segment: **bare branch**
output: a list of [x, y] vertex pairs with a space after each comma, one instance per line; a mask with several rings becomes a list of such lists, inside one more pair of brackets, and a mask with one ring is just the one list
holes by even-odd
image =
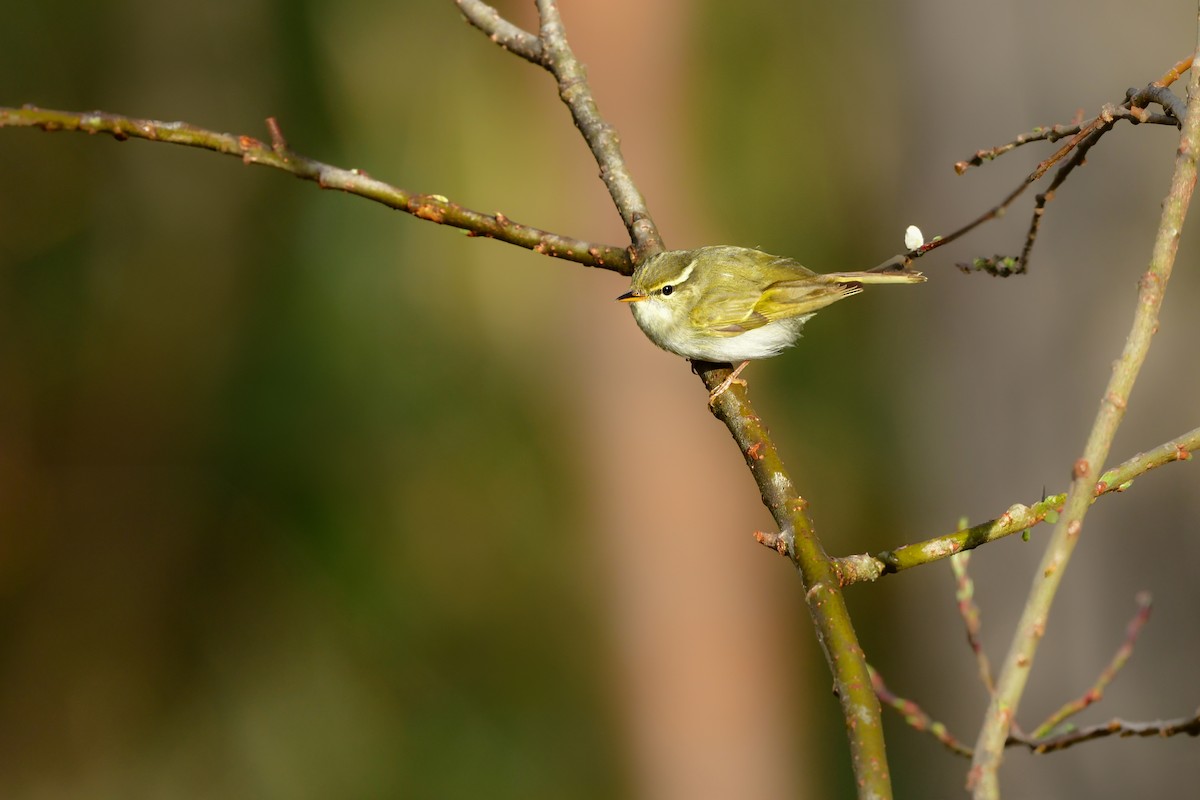
[[[758, 540], [789, 556], [800, 574], [805, 591], [805, 599], [834, 678], [836, 694], [840, 700], [850, 742], [852, 764], [864, 796], [891, 797], [891, 791], [878, 697], [871, 687], [869, 668], [853, 627], [837, 571], [818, 538], [806, 512], [807, 502], [800, 496], [764, 423], [749, 404], [744, 387], [735, 385], [719, 395], [711, 411], [726, 424], [752, 472], [764, 502], [779, 528], [778, 534]], [[693, 366], [710, 391], [718, 386], [728, 373], [728, 366], [694, 361]]]
[[1138, 594], [1136, 601], [1138, 608], [1136, 614], [1127, 625], [1125, 638], [1110, 662], [1097, 679], [1091, 688], [1080, 697], [1065, 704], [1047, 718], [1030, 736], [1036, 740], [1046, 740], [1063, 721], [1077, 714], [1102, 698], [1105, 690], [1123, 667], [1131, 656], [1139, 634], [1149, 618], [1152, 607], [1152, 601], [1149, 593], [1143, 592]]
[[634, 182], [625, 162], [615, 130], [601, 115], [586, 78], [584, 69], [569, 46], [555, 0], [536, 0], [541, 20], [541, 37], [544, 54], [543, 65], [556, 77], [560, 97], [568, 107], [576, 125], [591, 150], [600, 170], [600, 174], [631, 237], [638, 261], [665, 248], [661, 237], [650, 215], [644, 198]]
[[[1113, 119], [1127, 119], [1134, 123], [1161, 124], [1180, 127], [1183, 117], [1184, 105], [1177, 97], [1165, 89], [1177, 80], [1192, 66], [1193, 56], [1189, 55], [1175, 64], [1164, 75], [1141, 90], [1128, 89], [1125, 103], [1118, 107], [1106, 107], [1107, 114]], [[1069, 126], [1059, 125], [1036, 128], [1029, 133], [1022, 134], [1009, 143], [991, 149], [978, 151], [971, 159], [957, 162], [954, 169], [959, 175], [971, 167], [979, 166], [1025, 144], [1037, 141], [1053, 142], [1069, 136], [1074, 137], [1084, 131], [1084, 124], [1077, 123]], [[1152, 102], [1161, 106], [1170, 113], [1161, 115], [1144, 113], [1145, 106]], [[1097, 123], [1098, 117], [1087, 124], [1091, 126]], [[1065, 154], [1065, 150], [1056, 155], [1060, 158]]]
[[1195, 716], [1164, 721], [1144, 722], [1129, 722], [1115, 718], [1105, 723], [1075, 730], [1049, 740], [1022, 742], [1014, 742], [1026, 746], [1035, 753], [1042, 754], [1054, 752], [1084, 742], [1111, 736], [1128, 737], [1132, 736], [1166, 738], [1183, 734], [1195, 737], [1200, 735], [1200, 712]]
[[[870, 689], [868, 667], [856, 637], [831, 560], [822, 548], [804, 511], [806, 505], [792, 483], [765, 427], [742, 392], [728, 391], [712, 411], [727, 425], [739, 446], [782, 533], [771, 538], [774, 548], [791, 556], [803, 579], [807, 602], [825, 649], [846, 720], [854, 769], [863, 793], [882, 798], [892, 796], [878, 699]], [[569, 45], [555, 0], [536, 0], [540, 21], [540, 64], [556, 77], [559, 93], [600, 168], [600, 174], [632, 240], [635, 262], [664, 249], [663, 241], [624, 160], [615, 130], [600, 114], [583, 69]], [[710, 391], [728, 374], [729, 364], [692, 364]], [[499, 14], [483, 6], [471, 21], [495, 37], [503, 30]], [[522, 56], [532, 59], [528, 47]]]
[[[1062, 125], [1055, 125], [1035, 128], [1002, 145], [978, 151], [969, 159], [957, 162], [954, 166], [955, 171], [961, 175], [971, 168], [980, 166], [1005, 154], [1021, 146], [1041, 141], [1052, 143], [1078, 134], [1083, 129], [1083, 124]], [[1179, 126], [1179, 121], [1172, 116], [1164, 114], [1150, 114], [1142, 116], [1129, 109], [1122, 109], [1114, 113], [1114, 119], [1127, 119], [1135, 124], [1150, 124]]]
[[974, 585], [968, 571], [970, 551], [963, 551], [950, 558], [950, 562], [956, 581], [956, 604], [965, 626], [968, 643], [975, 655], [981, 680], [990, 695], [994, 689], [990, 663], [983, 649], [980, 634], [981, 625], [979, 608], [974, 599]]
[[[1068, 496], [1064, 493], [1045, 497], [1031, 505], [1015, 504], [999, 517], [969, 528], [961, 528], [955, 532], [873, 555], [861, 554], [834, 559], [843, 584], [877, 580], [882, 575], [930, 563], [1028, 529], [1044, 520], [1054, 522]], [[1151, 450], [1138, 454], [1101, 475], [1095, 486], [1095, 497], [1126, 490], [1135, 478], [1155, 468], [1168, 463], [1191, 460], [1193, 451], [1200, 449], [1200, 427]]]
[[1191, 68], [1194, 62], [1194, 53], [1181, 59], [1151, 85], [1158, 86], [1170, 86], [1180, 78], [1186, 72]]
[[496, 239], [547, 255], [628, 275], [632, 273], [632, 263], [625, 248], [582, 241], [514, 222], [502, 213], [487, 214], [461, 206], [440, 195], [414, 193], [372, 178], [361, 170], [340, 168], [299, 155], [289, 149], [277, 122], [272, 117], [267, 123], [272, 140], [271, 146], [251, 136], [215, 132], [184, 123], [134, 118], [103, 112], [71, 112], [25, 106], [20, 108], [0, 107], [0, 127], [33, 127], [48, 131], [76, 131], [107, 134], [120, 141], [132, 138], [183, 145], [239, 157], [244, 163], [271, 167], [315, 183], [322, 188], [340, 190], [413, 215], [421, 219], [466, 230], [469, 235]]
[[886, 685], [876, 670], [872, 667], [870, 671], [873, 689], [884, 705], [900, 713], [906, 723], [915, 730], [930, 734], [954, 754], [967, 758], [971, 758], [972, 750], [962, 743], [950, 733], [944, 724], [933, 719], [915, 702], [895, 695]]
[[468, 22], [489, 36], [492, 41], [501, 47], [533, 63], [544, 66], [542, 45], [539, 37], [522, 29], [502, 18], [495, 8], [479, 0], [454, 0]]
[[998, 772], [1005, 741], [1018, 708], [1055, 595], [1082, 530], [1084, 518], [1094, 498], [1098, 475], [1126, 409], [1129, 396], [1158, 325], [1158, 315], [1177, 252], [1179, 238], [1195, 186], [1200, 145], [1200, 70], [1192, 69], [1189, 82], [1189, 99], [1170, 189], [1165, 199], [1149, 267], [1140, 280], [1134, 320], [1121, 355], [1117, 360], [1083, 451], [1072, 467], [1073, 478], [1061, 516], [1049, 540], [1012, 643], [997, 680], [996, 689], [979, 733], [968, 781], [976, 800], [990, 800], [999, 796]]
[[[1039, 739], [1020, 735], [1009, 735], [1004, 744], [1005, 748], [1024, 747], [1036, 754], [1045, 754], [1059, 751], [1078, 744], [1111, 736], [1168, 738], [1179, 735], [1200, 736], [1200, 711], [1194, 716], [1165, 721], [1143, 722], [1129, 722], [1115, 718], [1107, 722], [1065, 732], [1057, 736]], [[951, 734], [944, 724], [934, 719], [915, 702], [897, 695], [890, 690], [876, 671], [871, 668], [872, 686], [883, 704], [901, 714], [906, 724], [919, 732], [928, 733], [953, 754], [966, 758], [973, 757], [973, 750]]]
[[[782, 533], [775, 540], [776, 549], [789, 553], [801, 574], [809, 607], [824, 645], [845, 715], [855, 773], [864, 791], [878, 797], [892, 796], [878, 700], [870, 689], [867, 666], [855, 634], [833, 565], [821, 546], [804, 511], [805, 506], [785, 470], [771, 438], [742, 392], [726, 392], [714, 412], [726, 424], [737, 442]], [[555, 0], [536, 0], [540, 19], [541, 64], [557, 79], [559, 93], [600, 168], [600, 174], [632, 239], [635, 262], [663, 249], [664, 244], [624, 160], [615, 130], [600, 114], [583, 69], [569, 45]], [[729, 365], [693, 364], [710, 391], [727, 375]], [[497, 26], [498, 15], [492, 15], [486, 25]]]
[[[962, 174], [972, 166], [978, 166], [1028, 143], [1039, 141], [1054, 142], [1069, 136], [1070, 140], [1048, 158], [1044, 160], [1000, 203], [970, 222], [949, 234], [938, 237], [921, 248], [912, 256], [917, 257], [957, 240], [984, 223], [1003, 216], [1028, 187], [1040, 179], [1056, 164], [1069, 155], [1071, 159], [1059, 170], [1047, 191], [1038, 196], [1020, 257], [997, 256], [993, 258], [975, 259], [972, 265], [958, 264], [963, 271], [983, 271], [994, 276], [1005, 277], [1026, 272], [1030, 254], [1036, 239], [1046, 204], [1054, 198], [1054, 190], [1063, 183], [1073, 170], [1084, 163], [1087, 151], [1120, 120], [1128, 120], [1134, 124], [1145, 123], [1179, 125], [1182, 117], [1180, 100], [1165, 88], [1192, 64], [1192, 58], [1188, 57], [1178, 62], [1162, 77], [1141, 90], [1128, 90], [1123, 104], [1106, 104], [1096, 117], [1085, 124], [1061, 125], [1035, 129], [1006, 144], [987, 150], [978, 150], [971, 159], [955, 162], [955, 172]], [[1143, 108], [1150, 103], [1160, 104], [1167, 113], [1163, 115], [1150, 114]]]

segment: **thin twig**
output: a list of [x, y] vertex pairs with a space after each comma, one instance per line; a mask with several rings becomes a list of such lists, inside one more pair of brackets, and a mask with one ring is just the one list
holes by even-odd
[[[983, 649], [980, 634], [981, 625], [979, 608], [974, 599], [974, 585], [968, 571], [970, 551], [963, 551], [950, 558], [950, 564], [956, 580], [956, 603], [964, 624], [968, 642], [976, 659], [980, 678], [989, 694], [993, 692], [994, 687], [989, 659]], [[961, 527], [966, 527], [965, 522]]]
[[496, 9], [478, 0], [454, 0], [469, 22], [487, 35], [496, 44], [546, 69], [557, 80], [560, 98], [567, 105], [578, 128], [600, 168], [600, 174], [630, 235], [637, 261], [664, 249], [661, 238], [625, 162], [615, 130], [600, 114], [582, 66], [570, 48], [556, 3], [552, 0], [537, 0], [540, 23], [539, 34], [535, 36], [504, 19]]
[[495, 8], [479, 0], [454, 0], [468, 22], [488, 35], [491, 40], [502, 48], [538, 65], [543, 65], [544, 54], [540, 38], [502, 18]]
[[[1189, 55], [1176, 63], [1163, 75], [1141, 91], [1131, 90], [1127, 91], [1127, 103], [1110, 112], [1114, 119], [1128, 119], [1135, 124], [1164, 124], [1179, 127], [1183, 116], [1183, 106], [1175, 96], [1158, 92], [1174, 83], [1192, 66], [1193, 56]], [[955, 171], [961, 175], [970, 168], [994, 159], [1022, 145], [1038, 141], [1054, 142], [1062, 138], [1079, 134], [1083, 129], [1083, 125], [1078, 123], [1069, 126], [1059, 125], [1035, 128], [1032, 132], [1021, 134], [1012, 141], [994, 148], [978, 151], [971, 159], [956, 162]], [[1171, 114], [1139, 114], [1135, 109], [1144, 109], [1148, 102], [1154, 102], [1169, 110]]]
[[1123, 667], [1133, 652], [1138, 636], [1149, 618], [1152, 607], [1151, 596], [1146, 592], [1141, 592], [1136, 596], [1137, 611], [1127, 626], [1124, 640], [1110, 662], [1098, 677], [1092, 687], [1080, 697], [1068, 702], [1053, 713], [1031, 733], [1031, 738], [1035, 740], [1049, 739], [1060, 724], [1102, 698], [1105, 690]]
[[[1200, 736], [1200, 711], [1194, 716], [1165, 721], [1143, 722], [1128, 722], [1115, 718], [1105, 723], [1063, 732], [1058, 735], [1040, 738], [1011, 734], [1004, 743], [1005, 748], [1024, 747], [1036, 754], [1045, 754], [1062, 750], [1075, 745], [1111, 736], [1168, 738], [1179, 735]], [[896, 695], [887, 686], [877, 671], [871, 668], [872, 687], [883, 704], [899, 713], [908, 725], [919, 732], [928, 733], [953, 754], [970, 759], [974, 751], [954, 736], [943, 723], [935, 720], [914, 701]]]
[[[1042, 141], [1053, 143], [1062, 139], [1075, 136], [1082, 130], [1082, 124], [1057, 125], [1038, 127], [1028, 132], [1020, 134], [1011, 141], [999, 146], [977, 151], [971, 158], [954, 163], [955, 173], [963, 174], [972, 167], [978, 167], [1024, 145]], [[1117, 119], [1127, 119], [1134, 124], [1146, 124], [1167, 125], [1178, 127], [1180, 123], [1175, 117], [1165, 114], [1155, 114], [1141, 115], [1130, 109], [1122, 109], [1113, 116]]]
[[997, 679], [996, 689], [980, 730], [968, 782], [976, 800], [992, 800], [999, 797], [998, 771], [1006, 739], [1017, 710], [1061, 579], [1082, 531], [1084, 517], [1094, 498], [1097, 478], [1126, 409], [1129, 396], [1158, 324], [1158, 316], [1176, 255], [1180, 234], [1196, 182], [1198, 149], [1200, 145], [1200, 70], [1193, 69], [1189, 81], [1189, 99], [1171, 187], [1165, 200], [1149, 267], [1140, 280], [1135, 316], [1123, 352], [1116, 362], [1082, 455], [1074, 463], [1072, 480], [1060, 519], [1052, 533], [1012, 643]]
[[949, 750], [957, 755], [970, 758], [972, 754], [971, 749], [962, 743], [950, 733], [944, 724], [933, 719], [915, 702], [898, 696], [891, 692], [875, 669], [871, 667], [870, 674], [874, 691], [884, 705], [900, 713], [906, 723], [915, 730], [930, 734]]
[[1128, 737], [1132, 736], [1166, 738], [1183, 734], [1195, 737], [1200, 735], [1200, 712], [1195, 716], [1164, 721], [1144, 722], [1129, 722], [1115, 718], [1108, 722], [1071, 731], [1049, 740], [1018, 742], [1038, 754], [1055, 752], [1080, 743], [1111, 736]]
[[[843, 585], [859, 582], [876, 580], [886, 574], [927, 564], [1031, 528], [1043, 521], [1055, 522], [1067, 498], [1066, 492], [1045, 497], [1031, 505], [1015, 504], [999, 517], [972, 527], [872, 555], [866, 554], [852, 555], [835, 559], [835, 564]], [[1192, 451], [1200, 449], [1200, 427], [1146, 452], [1137, 454], [1121, 464], [1106, 471], [1097, 482], [1094, 490], [1096, 498], [1112, 492], [1122, 492], [1129, 488], [1134, 478], [1167, 463], [1192, 460]]]
[[554, 257], [627, 275], [632, 273], [632, 264], [626, 248], [582, 241], [515, 222], [502, 213], [486, 214], [457, 204], [440, 195], [416, 193], [374, 179], [361, 170], [339, 168], [298, 154], [289, 149], [278, 124], [273, 118], [267, 124], [273, 143], [267, 144], [252, 136], [215, 132], [184, 123], [141, 119], [103, 112], [74, 112], [24, 106], [20, 108], [0, 107], [0, 127], [32, 127], [48, 131], [75, 131], [107, 134], [120, 141], [132, 138], [194, 147], [240, 158], [245, 163], [270, 167], [316, 183], [320, 188], [340, 190], [413, 215], [421, 219], [466, 230], [469, 235], [496, 239]]
[[1087, 154], [1113, 126], [1113, 121], [1109, 119], [1081, 138], [1076, 136], [1072, 141], [1074, 148], [1070, 158], [1059, 168], [1047, 189], [1036, 196], [1034, 208], [1022, 251], [1017, 261], [1016, 274], [1027, 271], [1030, 255], [1036, 239], [1047, 204], [1054, 199], [1056, 189], [1061, 186], [1074, 170], [1085, 163]]
[[[1187, 68], [1191, 63], [1190, 57], [1180, 61], [1162, 77], [1142, 90], [1128, 90], [1123, 104], [1105, 104], [1097, 116], [1087, 123], [1036, 129], [1004, 145], [978, 152], [970, 159], [958, 162], [953, 166], [958, 174], [962, 174], [969, 168], [994, 159], [1023, 145], [1037, 141], [1055, 141], [1069, 137], [1069, 141], [1041, 163], [1001, 202], [970, 222], [949, 234], [937, 237], [912, 255], [918, 257], [957, 240], [984, 223], [1003, 216], [1011, 205], [1034, 183], [1069, 154], [1073, 157], [1057, 174], [1047, 191], [1038, 196], [1020, 257], [1002, 256], [975, 259], [971, 265], [958, 264], [963, 271], [983, 271], [995, 276], [1005, 277], [1026, 272], [1030, 254], [1034, 245], [1046, 204], [1054, 198], [1054, 191], [1075, 168], [1085, 163], [1086, 152], [1119, 120], [1127, 120], [1135, 124], [1146, 123], [1180, 125], [1179, 101], [1166, 87], [1178, 77], [1180, 68]], [[1162, 105], [1168, 114], [1158, 115], [1147, 113], [1142, 106], [1152, 102]]]

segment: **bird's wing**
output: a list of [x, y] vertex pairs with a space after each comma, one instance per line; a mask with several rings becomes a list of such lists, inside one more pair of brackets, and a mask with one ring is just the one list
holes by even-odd
[[824, 276], [816, 276], [799, 280], [780, 281], [770, 285], [764, 290], [754, 308], [754, 313], [770, 321], [782, 320], [811, 314], [835, 302], [863, 291], [862, 285], [821, 280]]
[[727, 248], [723, 255], [730, 266], [711, 282], [721, 288], [707, 290], [703, 299], [691, 312], [691, 322], [698, 329], [715, 336], [734, 336], [777, 321], [808, 315], [834, 302], [862, 291], [861, 285], [853, 281], [850, 273], [827, 276], [812, 272], [794, 260], [744, 248]]
[[702, 301], [695, 306], [691, 313], [691, 322], [696, 328], [714, 336], [734, 336], [762, 326], [770, 322], [769, 318], [757, 312], [754, 307], [759, 296], [753, 287], [740, 285], [740, 281], [729, 279], [730, 287], [706, 292]]

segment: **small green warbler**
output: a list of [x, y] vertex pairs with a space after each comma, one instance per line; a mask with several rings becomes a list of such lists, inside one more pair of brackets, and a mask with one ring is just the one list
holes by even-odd
[[750, 361], [775, 356], [798, 340], [804, 323], [821, 308], [863, 291], [863, 284], [918, 283], [927, 280], [922, 273], [899, 269], [875, 272], [814, 273], [792, 259], [738, 246], [711, 246], [690, 250], [661, 252], [645, 260], [634, 272], [630, 290], [616, 299], [629, 303], [635, 320], [647, 337], [661, 348], [694, 361], [741, 363], [710, 395], [710, 403], [738, 379], [738, 375]]

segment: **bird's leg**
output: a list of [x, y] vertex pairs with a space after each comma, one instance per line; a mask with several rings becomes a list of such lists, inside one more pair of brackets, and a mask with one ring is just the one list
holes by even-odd
[[738, 365], [719, 385], [710, 392], [709, 403], [710, 406], [714, 405], [719, 396], [727, 390], [732, 384], [736, 383], [742, 386], [747, 386], [746, 381], [738, 377], [741, 372], [750, 362], [747, 360]]

